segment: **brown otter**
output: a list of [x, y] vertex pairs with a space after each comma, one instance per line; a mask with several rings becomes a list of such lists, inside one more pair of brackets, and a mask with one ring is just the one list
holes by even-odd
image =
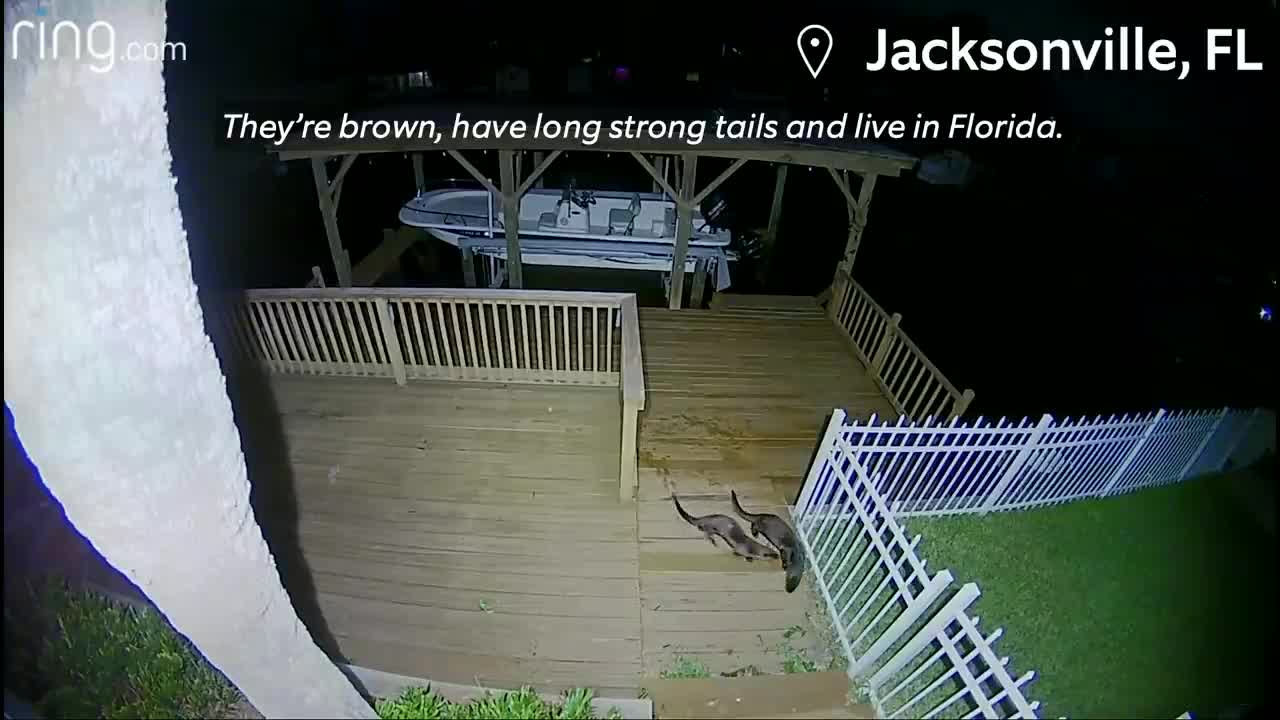
[[748, 536], [734, 519], [722, 514], [714, 514], [698, 517], [691, 516], [683, 509], [674, 493], [670, 496], [678, 512], [685, 521], [702, 531], [712, 545], [716, 545], [715, 538], [720, 536], [734, 553], [750, 562], [757, 558], [768, 559], [778, 559], [779, 555]]
[[731, 491], [731, 499], [736, 512], [749, 522], [752, 535], [756, 537], [763, 537], [779, 551], [786, 576], [786, 591], [791, 594], [801, 582], [806, 565], [805, 556], [798, 539], [791, 527], [779, 516], [767, 513], [749, 513], [743, 509], [736, 495], [736, 491]]

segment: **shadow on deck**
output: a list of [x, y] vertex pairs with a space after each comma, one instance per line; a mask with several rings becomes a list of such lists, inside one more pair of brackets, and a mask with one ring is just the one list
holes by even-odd
[[607, 696], [631, 697], [680, 655], [701, 659], [715, 674], [753, 665], [764, 672], [779, 672], [783, 658], [774, 649], [788, 626], [803, 624], [814, 605], [807, 588], [788, 596], [777, 562], [747, 564], [710, 545], [675, 515], [668, 497], [673, 488], [693, 513], [730, 512], [728, 492], [735, 488], [748, 507], [781, 513], [797, 492], [828, 413], [836, 405], [858, 417], [892, 410], [827, 318], [813, 310], [640, 311], [648, 399], [640, 425], [638, 503], [618, 502], [619, 413], [617, 389], [420, 381], [400, 387], [386, 379], [285, 376], [271, 379], [297, 488], [300, 540], [327, 626], [349, 663], [399, 674], [502, 689], [530, 684], [543, 691], [586, 685]]

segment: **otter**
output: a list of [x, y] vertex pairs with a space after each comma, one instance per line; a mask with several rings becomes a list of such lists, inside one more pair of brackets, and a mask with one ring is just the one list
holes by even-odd
[[765, 546], [749, 537], [734, 519], [722, 514], [714, 514], [698, 517], [692, 516], [685, 511], [673, 492], [671, 497], [678, 513], [687, 522], [702, 532], [713, 546], [716, 546], [715, 538], [720, 536], [734, 553], [750, 562], [756, 559], [777, 559], [779, 555]]
[[805, 556], [795, 532], [781, 517], [768, 513], [748, 513], [741, 505], [736, 495], [736, 491], [731, 491], [731, 499], [736, 512], [749, 522], [752, 535], [756, 537], [763, 537], [779, 552], [786, 576], [785, 587], [788, 593], [794, 592], [801, 582], [806, 564]]

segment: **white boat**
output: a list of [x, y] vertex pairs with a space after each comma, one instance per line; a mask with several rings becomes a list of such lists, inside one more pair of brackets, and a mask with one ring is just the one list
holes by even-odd
[[[676, 232], [677, 213], [675, 204], [660, 193], [635, 193], [577, 190], [571, 186], [562, 190], [532, 189], [522, 197], [518, 216], [522, 264], [670, 272]], [[471, 249], [475, 254], [499, 260], [506, 260], [505, 224], [501, 207], [487, 190], [451, 188], [420, 193], [401, 208], [398, 219], [406, 225], [424, 228], [433, 236], [455, 247]], [[694, 272], [696, 260], [707, 259], [718, 291], [729, 286], [728, 261], [738, 259], [727, 247], [732, 235], [728, 229], [710, 227], [702, 213], [695, 209], [685, 271]]]

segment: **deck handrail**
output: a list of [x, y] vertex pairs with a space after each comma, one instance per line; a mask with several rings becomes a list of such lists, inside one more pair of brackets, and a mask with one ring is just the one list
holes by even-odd
[[645, 383], [644, 379], [637, 303], [634, 295], [627, 295], [621, 301], [622, 352], [621, 363], [621, 380], [623, 401], [635, 404], [638, 410], [645, 410]]
[[876, 383], [886, 395], [898, 413], [913, 419], [957, 417], [963, 414], [973, 400], [974, 394], [969, 388], [961, 392], [901, 329], [901, 314], [888, 314], [845, 270], [837, 269], [827, 314], [839, 328]]
[[334, 299], [358, 297], [407, 297], [491, 300], [511, 299], [532, 302], [582, 302], [601, 305], [608, 304], [620, 305], [626, 298], [634, 298], [633, 294], [578, 291], [523, 290], [463, 288], [398, 288], [376, 287], [309, 287], [305, 288], [272, 288], [250, 289], [242, 291], [247, 299], [294, 298]]
[[570, 384], [619, 388], [622, 430], [619, 490], [622, 499], [631, 499], [638, 484], [637, 453], [638, 414], [646, 407], [637, 300], [633, 294], [509, 289], [438, 288], [312, 287], [243, 290], [217, 303], [207, 303], [209, 334], [222, 341], [214, 344], [277, 374], [390, 377], [402, 386], [412, 379], [495, 382]]

